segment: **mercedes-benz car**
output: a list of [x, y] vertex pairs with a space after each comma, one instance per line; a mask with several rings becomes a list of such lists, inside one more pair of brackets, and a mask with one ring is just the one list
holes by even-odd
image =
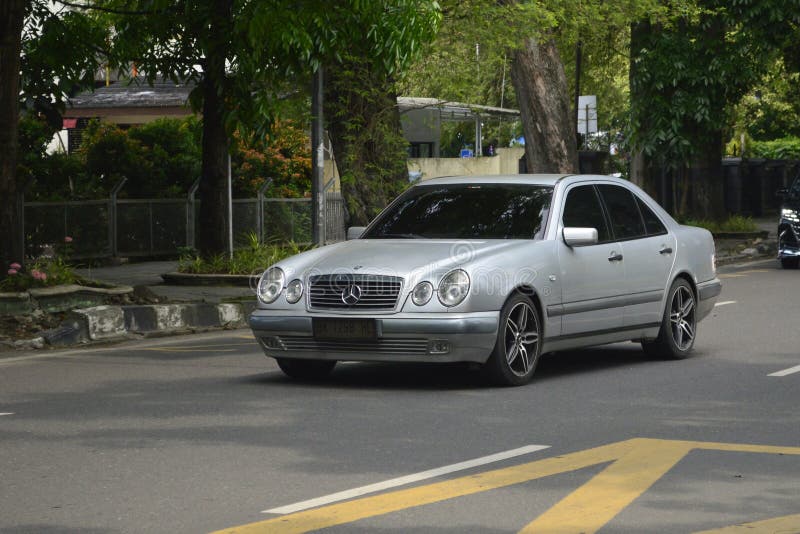
[[515, 175], [438, 178], [417, 183], [398, 197], [365, 228], [350, 228], [347, 241], [306, 251], [269, 267], [258, 280], [258, 307], [250, 317], [250, 326], [266, 355], [274, 358], [287, 376], [304, 379], [319, 378], [331, 372], [337, 361], [464, 362], [478, 363], [490, 378], [502, 385], [521, 385], [530, 381], [542, 353], [624, 341], [640, 342], [647, 353], [669, 358], [686, 358], [695, 344], [698, 322], [709, 314], [722, 287], [716, 275], [714, 241], [709, 231], [679, 224], [633, 183], [607, 176], [565, 175]]
[[800, 174], [793, 182], [790, 188], [777, 191], [778, 196], [782, 198], [781, 215], [778, 227], [778, 258], [785, 269], [796, 269], [800, 263]]

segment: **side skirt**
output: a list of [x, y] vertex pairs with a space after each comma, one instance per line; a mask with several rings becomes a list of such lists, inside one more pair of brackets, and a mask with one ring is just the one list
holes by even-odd
[[542, 350], [543, 353], [559, 350], [564, 350], [618, 342], [645, 339], [656, 339], [660, 328], [660, 323], [648, 323], [612, 329], [595, 331], [559, 336], [545, 339]]

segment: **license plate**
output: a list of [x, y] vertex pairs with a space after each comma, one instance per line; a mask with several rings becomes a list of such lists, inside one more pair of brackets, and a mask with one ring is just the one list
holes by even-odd
[[314, 318], [312, 322], [313, 336], [318, 339], [339, 339], [362, 340], [373, 340], [377, 338], [377, 331], [375, 319], [342, 319]]

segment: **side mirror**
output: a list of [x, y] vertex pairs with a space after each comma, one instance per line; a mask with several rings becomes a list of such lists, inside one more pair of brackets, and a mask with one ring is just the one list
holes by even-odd
[[563, 228], [563, 238], [565, 243], [570, 247], [590, 245], [596, 244], [598, 241], [598, 231], [594, 228], [572, 227]]
[[789, 190], [784, 188], [785, 189], [780, 189], [776, 191], [775, 195], [777, 198], [784, 199], [789, 196]]
[[358, 239], [363, 233], [366, 227], [361, 226], [354, 227], [349, 227], [347, 230], [347, 234], [346, 239], [349, 240]]

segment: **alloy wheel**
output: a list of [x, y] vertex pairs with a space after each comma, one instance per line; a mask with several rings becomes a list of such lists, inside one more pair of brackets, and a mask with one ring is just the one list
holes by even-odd
[[519, 302], [511, 309], [506, 322], [504, 335], [505, 343], [505, 352], [507, 367], [517, 376], [522, 377], [528, 374], [535, 363], [538, 354], [539, 332], [537, 315], [530, 305], [524, 302]]
[[673, 296], [670, 311], [670, 323], [673, 340], [677, 348], [681, 351], [688, 350], [692, 345], [694, 340], [696, 323], [695, 314], [695, 300], [691, 290], [682, 285], [678, 286]]

